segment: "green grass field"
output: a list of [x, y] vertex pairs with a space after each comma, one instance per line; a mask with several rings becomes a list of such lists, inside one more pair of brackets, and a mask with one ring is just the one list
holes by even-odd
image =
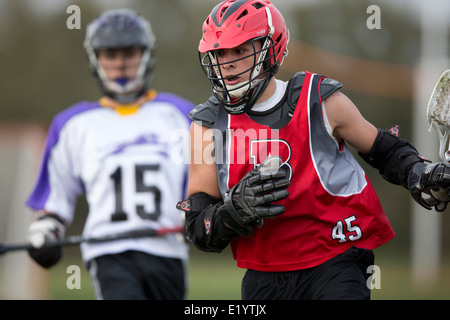
[[[412, 270], [408, 257], [388, 250], [376, 250], [376, 264], [380, 269], [380, 289], [372, 289], [372, 300], [450, 300], [450, 262], [444, 260], [435, 285], [423, 286], [419, 289], [414, 287], [411, 274]], [[199, 252], [196, 248], [191, 248], [191, 255], [188, 272], [189, 276], [189, 287], [187, 299], [192, 300], [240, 300], [240, 284], [245, 270], [237, 268], [228, 249], [221, 254]], [[95, 299], [87, 270], [82, 267], [78, 257], [77, 248], [67, 248], [67, 252], [59, 264], [52, 269], [51, 274], [50, 299], [59, 300], [88, 300]], [[81, 289], [67, 289], [66, 282], [69, 276], [66, 272], [67, 266], [72, 264], [79, 265], [81, 269]]]

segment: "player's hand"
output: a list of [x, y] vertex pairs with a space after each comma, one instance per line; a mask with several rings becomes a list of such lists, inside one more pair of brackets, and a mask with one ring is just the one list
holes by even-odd
[[66, 228], [63, 222], [59, 218], [54, 215], [44, 215], [39, 218], [30, 224], [27, 234], [27, 239], [34, 248], [27, 251], [32, 259], [44, 268], [48, 268], [57, 263], [62, 255], [62, 247], [60, 246], [44, 247], [45, 242], [53, 241], [64, 238]]
[[63, 238], [65, 233], [66, 228], [63, 223], [56, 218], [52, 215], [43, 215], [36, 220], [31, 223], [28, 230], [27, 235], [28, 240], [35, 249], [39, 249], [43, 246], [45, 242], [52, 241]]
[[247, 173], [228, 193], [224, 200], [225, 205], [219, 213], [226, 225], [239, 234], [245, 236], [252, 235], [255, 225], [262, 224], [263, 219], [273, 218], [285, 212], [285, 207], [280, 204], [273, 204], [273, 202], [287, 198], [289, 194], [287, 188], [291, 183], [285, 171], [280, 168], [282, 162], [279, 157], [270, 157], [264, 161], [261, 165]]
[[[422, 163], [415, 165], [412, 169], [408, 181], [409, 188], [414, 199], [422, 206], [430, 210], [434, 207], [436, 211], [440, 212], [445, 210], [448, 202], [450, 201], [450, 164], [440, 163], [440, 162], [427, 165]], [[423, 197], [424, 193], [431, 197]]]

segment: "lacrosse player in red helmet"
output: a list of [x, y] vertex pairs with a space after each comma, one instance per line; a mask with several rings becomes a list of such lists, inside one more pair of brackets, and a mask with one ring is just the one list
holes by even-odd
[[374, 263], [373, 250], [392, 239], [395, 235], [376, 194], [365, 173], [345, 144], [351, 144], [363, 159], [378, 170], [387, 181], [408, 188], [418, 202], [429, 209], [443, 210], [450, 199], [447, 193], [434, 192], [432, 197], [421, 196], [432, 189], [445, 190], [450, 184], [448, 180], [438, 180], [439, 174], [450, 169], [442, 164], [427, 164], [412, 145], [386, 130], [378, 129], [363, 118], [353, 103], [339, 90], [342, 86], [338, 81], [310, 72], [299, 72], [287, 82], [274, 77], [288, 52], [289, 33], [282, 15], [272, 3], [266, 0], [227, 0], [216, 5], [203, 23], [199, 52], [201, 66], [211, 85], [212, 97], [191, 112], [191, 157], [187, 199], [179, 203], [178, 207], [185, 212], [187, 234], [190, 241], [203, 251], [220, 252], [230, 244], [237, 267], [247, 269], [242, 282], [242, 299], [370, 299], [367, 268]]
[[[149, 22], [143, 17], [128, 9], [115, 9], [106, 11], [88, 25], [84, 44], [91, 69], [100, 86], [103, 97], [97, 101], [82, 101], [62, 111], [55, 116], [50, 127], [42, 164], [36, 185], [27, 201], [28, 206], [40, 212], [40, 217], [29, 226], [28, 239], [35, 248], [29, 251], [31, 256], [41, 267], [50, 268], [61, 259], [62, 247], [45, 247], [45, 241], [61, 239], [74, 218], [74, 210], [77, 197], [84, 194], [90, 207], [83, 232], [86, 238], [112, 236], [137, 230], [171, 228], [182, 225], [183, 221], [173, 204], [184, 198], [188, 168], [187, 161], [173, 158], [173, 149], [181, 147], [174, 134], [178, 130], [187, 131], [190, 123], [187, 114], [194, 107], [192, 103], [172, 93], [160, 92], [150, 88], [155, 62], [155, 38]], [[173, 233], [161, 237], [129, 238], [99, 243], [82, 243], [81, 250], [83, 260], [90, 273], [97, 299], [134, 299], [185, 299], [185, 267], [188, 256], [187, 246], [183, 238]]]

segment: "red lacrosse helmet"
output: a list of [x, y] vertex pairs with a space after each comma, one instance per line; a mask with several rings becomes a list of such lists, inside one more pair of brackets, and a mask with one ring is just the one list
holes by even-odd
[[[203, 70], [211, 82], [212, 92], [230, 114], [239, 114], [247, 112], [253, 106], [264, 91], [272, 77], [278, 70], [288, 52], [287, 47], [289, 40], [289, 33], [283, 17], [276, 7], [269, 0], [228, 0], [220, 3], [214, 8], [204, 22], [202, 29], [202, 37], [198, 47], [201, 65]], [[252, 68], [242, 73], [250, 72], [250, 76], [248, 81], [231, 87], [226, 85], [220, 71], [220, 66], [216, 54], [216, 50], [233, 48], [248, 42], [254, 43], [255, 39], [263, 43], [261, 51], [254, 50], [253, 55], [259, 54], [259, 58], [255, 57], [255, 62]]]

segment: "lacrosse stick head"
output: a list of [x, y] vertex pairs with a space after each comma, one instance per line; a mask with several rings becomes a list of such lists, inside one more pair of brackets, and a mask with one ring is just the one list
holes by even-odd
[[427, 118], [430, 125], [430, 130], [432, 126], [436, 131], [438, 133], [440, 146], [439, 147], [439, 155], [442, 161], [446, 163], [450, 163], [450, 147], [449, 143], [450, 131], [450, 69], [447, 69], [440, 77], [434, 88], [429, 101], [427, 109]]

